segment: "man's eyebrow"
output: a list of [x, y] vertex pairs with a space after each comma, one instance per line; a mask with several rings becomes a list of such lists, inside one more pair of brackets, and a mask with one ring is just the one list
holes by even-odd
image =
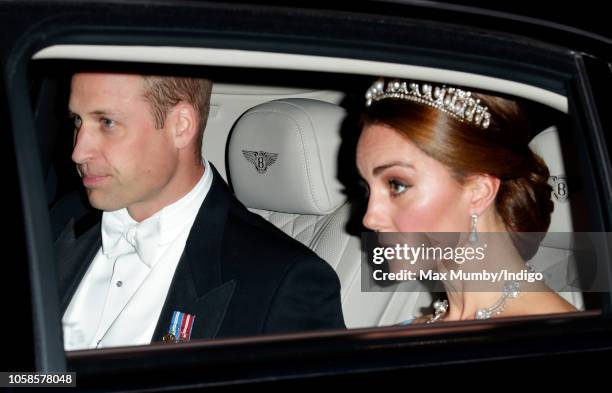
[[[126, 116], [122, 112], [118, 111], [100, 110], [96, 110], [88, 113], [89, 115], [104, 116], [111, 116], [124, 117]], [[68, 111], [69, 116], [79, 115], [78, 114], [69, 108]]]
[[374, 168], [372, 172], [374, 176], [375, 176], [388, 169], [395, 166], [398, 166], [411, 169], [415, 169], [415, 168], [412, 164], [404, 162], [399, 161], [395, 161], [390, 163], [378, 166]]
[[90, 115], [113, 116], [124, 117], [124, 116], [123, 112], [119, 111], [100, 110], [96, 110], [96, 111], [89, 112]]

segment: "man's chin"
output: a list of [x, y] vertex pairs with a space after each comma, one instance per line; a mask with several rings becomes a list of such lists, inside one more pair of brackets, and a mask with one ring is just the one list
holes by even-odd
[[100, 210], [108, 212], [113, 211], [119, 210], [124, 207], [120, 204], [111, 202], [104, 196], [100, 194], [99, 190], [87, 189], [87, 194], [90, 205], [94, 208]]

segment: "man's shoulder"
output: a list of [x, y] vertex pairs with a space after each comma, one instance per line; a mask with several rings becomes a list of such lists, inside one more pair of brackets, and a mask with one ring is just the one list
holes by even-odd
[[340, 281], [332, 266], [308, 247], [291, 237], [259, 215], [249, 211], [239, 203], [235, 208], [230, 209], [224, 237], [224, 247], [223, 273], [224, 279], [238, 279], [247, 293], [260, 293], [264, 299], [264, 293], [270, 294], [270, 300], [275, 295], [285, 296], [290, 293], [293, 298], [304, 296], [335, 296], [339, 299]]
[[287, 234], [259, 215], [250, 211], [238, 202], [230, 210], [224, 238], [225, 246], [233, 249], [242, 257], [256, 262], [259, 268], [277, 268], [282, 267], [286, 268], [297, 263], [305, 263], [319, 265], [326, 270], [332, 268], [309, 248]]
[[238, 202], [233, 205], [229, 213], [226, 231], [230, 232], [226, 234], [237, 241], [256, 244], [263, 251], [282, 251], [290, 253], [303, 254], [317, 256], [310, 249], [284, 232], [280, 229], [259, 215], [250, 211]]

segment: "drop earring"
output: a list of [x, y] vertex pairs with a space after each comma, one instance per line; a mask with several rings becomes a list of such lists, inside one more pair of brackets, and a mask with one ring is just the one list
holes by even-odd
[[471, 214], [471, 227], [469, 237], [468, 239], [470, 243], [475, 244], [478, 240], [478, 234], [477, 229], [478, 215], [474, 213], [475, 214]]

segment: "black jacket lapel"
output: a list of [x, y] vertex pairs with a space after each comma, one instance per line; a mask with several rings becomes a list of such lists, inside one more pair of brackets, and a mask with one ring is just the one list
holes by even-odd
[[68, 305], [80, 282], [101, 246], [101, 234], [100, 227], [101, 211], [93, 211], [76, 222], [70, 221], [55, 243], [57, 272], [61, 311], [61, 315], [63, 315]]
[[153, 341], [161, 341], [169, 328], [173, 312], [178, 311], [195, 315], [191, 336], [192, 339], [214, 338], [219, 330], [235, 288], [235, 281], [223, 282], [221, 271], [223, 233], [232, 196], [216, 169], [211, 165], [213, 177], [213, 183], [198, 213], [187, 240], [185, 248], [175, 274], [155, 331]]

